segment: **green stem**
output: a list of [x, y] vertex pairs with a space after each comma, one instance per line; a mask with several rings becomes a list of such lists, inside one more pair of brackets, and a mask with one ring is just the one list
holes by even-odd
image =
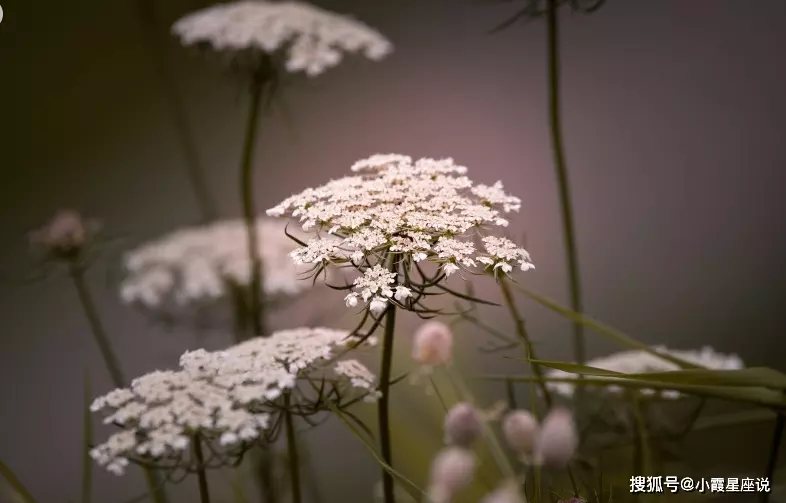
[[[634, 427], [634, 450], [635, 454], [634, 465], [635, 475], [648, 476], [652, 475], [652, 458], [649, 441], [649, 435], [643, 410], [641, 401], [637, 391], [630, 394], [632, 403], [632, 408]], [[643, 500], [650, 500], [646, 496], [641, 495]]]
[[200, 503], [210, 503], [210, 499], [204, 459], [201, 443], [199, 436], [195, 436], [192, 440], [192, 447], [194, 456], [196, 463], [196, 468], [200, 498]]
[[[522, 341], [525, 347], [526, 357], [529, 360], [538, 360], [534, 348], [527, 332], [523, 318], [519, 313], [508, 284], [506, 278], [502, 277], [499, 282], [504, 301], [514, 321], [517, 335]], [[531, 369], [536, 378], [546, 404], [550, 409], [552, 402], [552, 398], [546, 382], [544, 380], [544, 375], [540, 365], [530, 362]], [[534, 400], [533, 401], [533, 412], [537, 413]]]
[[[780, 449], [780, 445], [782, 441], [784, 433], [784, 427], [786, 424], [786, 416], [780, 412], [777, 416], [773, 434], [773, 438], [770, 453], [766, 470], [766, 476], [770, 483], [774, 483], [774, 475], [778, 460], [778, 456]], [[763, 503], [768, 503], [770, 499], [770, 492], [762, 492], [759, 500]]]
[[[380, 388], [381, 396], [378, 402], [378, 421], [381, 456], [385, 464], [392, 467], [392, 447], [390, 427], [389, 394], [392, 366], [396, 312], [396, 306], [389, 302], [386, 312], [380, 379]], [[395, 503], [395, 492], [393, 476], [387, 470], [383, 470], [382, 477], [384, 503]], [[390, 271], [396, 273], [398, 265], [396, 254], [391, 254], [390, 261]]]
[[126, 381], [121, 370], [119, 362], [113, 350], [107, 334], [104, 328], [94, 301], [85, 280], [85, 272], [82, 266], [73, 262], [69, 267], [71, 278], [75, 287], [77, 294], [85, 316], [90, 326], [91, 332], [115, 387], [120, 388], [125, 386]]
[[[113, 384], [116, 388], [123, 388], [126, 382], [119, 363], [100, 317], [91, 293], [85, 279], [85, 270], [81, 264], [73, 262], [69, 264], [69, 272], [85, 316], [89, 324], [91, 332], [112, 380]], [[148, 489], [154, 503], [167, 503], [167, 498], [163, 488], [163, 483], [155, 472], [148, 468], [143, 468]]]
[[135, 0], [134, 2], [143, 32], [143, 38], [159, 84], [164, 95], [179, 144], [184, 158], [188, 178], [199, 208], [203, 222], [209, 222], [217, 218], [218, 212], [216, 206], [210, 195], [194, 142], [189, 128], [184, 106], [176, 87], [175, 80], [170, 72], [164, 53], [157, 45], [158, 34], [155, 17], [155, 6], [153, 0]]
[[265, 86], [265, 79], [259, 75], [255, 75], [252, 80], [250, 95], [251, 99], [242, 153], [240, 179], [243, 219], [246, 227], [248, 252], [251, 268], [251, 276], [249, 286], [249, 294], [252, 328], [256, 336], [263, 335], [263, 328], [262, 320], [264, 316], [262, 297], [262, 265], [259, 250], [260, 243], [257, 230], [254, 197], [253, 174], [253, 163], [254, 143], [258, 126], [262, 96]]
[[[549, 110], [549, 118], [552, 146], [558, 185], [569, 277], [570, 303], [572, 310], [581, 313], [583, 312], [578, 258], [571, 195], [566, 164], [561, 116], [559, 48], [558, 0], [548, 0], [547, 20]], [[586, 361], [586, 352], [583, 327], [580, 323], [573, 322], [573, 333], [574, 358], [579, 365]]]
[[301, 503], [302, 499], [300, 481], [300, 470], [298, 448], [292, 413], [290, 412], [289, 407], [291, 396], [287, 393], [286, 400], [286, 408], [284, 412], [289, 465], [289, 471], [292, 495], [291, 503]]

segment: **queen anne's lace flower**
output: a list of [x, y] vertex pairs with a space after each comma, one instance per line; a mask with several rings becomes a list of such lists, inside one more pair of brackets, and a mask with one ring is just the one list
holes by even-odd
[[120, 426], [123, 430], [110, 436], [108, 440], [92, 449], [90, 455], [97, 462], [115, 474], [122, 475], [130, 459], [141, 459], [177, 462], [196, 434], [202, 441], [217, 442], [219, 448], [230, 450], [245, 442], [255, 441], [268, 426], [269, 415], [265, 413], [254, 413], [242, 408], [239, 403], [231, 398], [231, 388], [218, 383], [213, 377], [206, 374], [198, 376], [182, 371], [155, 371], [134, 380], [129, 388], [116, 390], [95, 400], [91, 406], [91, 412], [106, 411], [105, 423]]
[[[345, 331], [325, 328], [298, 328], [278, 331], [267, 337], [258, 337], [241, 343], [223, 351], [209, 352], [202, 350], [187, 352], [181, 357], [180, 364], [188, 372], [198, 376], [209, 375], [228, 388], [230, 398], [246, 406], [256, 406], [275, 399], [294, 387], [299, 376], [304, 375], [313, 376], [317, 373], [331, 369], [335, 374], [348, 380], [351, 387], [361, 390], [374, 390], [375, 376], [357, 360], [341, 360], [326, 366], [326, 361], [334, 357], [334, 352], [357, 344], [358, 340]], [[374, 344], [376, 340], [370, 339], [364, 344]]]
[[[139, 303], [151, 308], [159, 308], [171, 303], [182, 306], [195, 302], [214, 300], [227, 294], [229, 283], [245, 286], [251, 281], [251, 267], [248, 251], [245, 224], [238, 219], [197, 227], [182, 229], [131, 251], [125, 256], [125, 268], [128, 274], [121, 286], [121, 298], [127, 302]], [[256, 226], [260, 237], [259, 253], [263, 266], [263, 286], [266, 296], [294, 295], [309, 287], [310, 283], [302, 280], [301, 275], [307, 268], [297, 267], [288, 255], [297, 245], [285, 235], [285, 225], [281, 222], [266, 218], [259, 218]]]
[[[680, 369], [676, 364], [641, 350], [630, 350], [616, 353], [586, 362], [587, 366], [620, 373], [631, 374], [674, 371]], [[652, 348], [660, 353], [670, 355], [710, 370], [733, 370], [745, 368], [741, 358], [737, 355], [718, 353], [708, 346], [698, 350], [677, 350], [669, 349], [663, 346], [656, 346]], [[575, 386], [568, 382], [549, 382], [548, 388], [564, 396], [569, 397], [573, 395]], [[678, 398], [682, 395], [676, 390], [666, 390], [660, 391], [649, 389], [638, 389], [640, 393], [648, 395], [658, 394], [665, 398]], [[578, 375], [554, 369], [546, 373], [546, 378], [575, 379]], [[614, 393], [620, 392], [623, 388], [616, 385], [603, 386], [606, 391]], [[613, 377], [607, 377], [591, 376], [595, 379], [607, 379], [611, 381], [618, 379]]]
[[[365, 402], [379, 398], [374, 374], [359, 361], [352, 359], [331, 361], [336, 350], [356, 346], [359, 341], [351, 337], [348, 332], [323, 328], [300, 328], [275, 332], [271, 336], [251, 339], [223, 351], [209, 352], [202, 349], [183, 353], [178, 371], [155, 371], [134, 380], [129, 388], [117, 389], [93, 401], [91, 411], [105, 411], [105, 423], [116, 425], [124, 429], [90, 451], [93, 459], [113, 473], [122, 474], [130, 459], [161, 463], [167, 467], [182, 463], [182, 455], [197, 435], [200, 441], [212, 443], [211, 450], [229, 457], [239, 455], [245, 445], [259, 439], [276, 409], [267, 407], [283, 394], [293, 389], [299, 377], [330, 378], [331, 371], [338, 389], [349, 387], [363, 393]], [[372, 337], [363, 343], [371, 346], [377, 342]]]
[[286, 70], [290, 72], [304, 71], [308, 76], [315, 76], [338, 64], [345, 53], [361, 52], [370, 60], [380, 60], [392, 51], [392, 44], [378, 32], [353, 18], [332, 13], [309, 4], [297, 2], [270, 2], [261, 0], [220, 4], [189, 14], [177, 21], [171, 30], [181, 38], [182, 44], [208, 43], [217, 51], [237, 51], [253, 49], [269, 54], [283, 52]]
[[403, 257], [405, 264], [427, 261], [438, 264], [445, 275], [480, 264], [493, 272], [509, 273], [514, 265], [525, 271], [534, 268], [527, 252], [504, 237], [482, 236], [484, 251], [477, 251], [473, 237], [491, 227], [505, 227], [509, 222], [501, 215], [520, 209], [520, 200], [505, 193], [500, 182], [490, 186], [476, 185], [465, 175], [467, 168], [456, 164], [449, 158], [440, 160], [427, 158], [413, 161], [410, 157], [396, 154], [378, 154], [356, 162], [351, 168], [355, 175], [331, 181], [321, 187], [308, 189], [287, 199], [266, 213], [274, 217], [290, 216], [299, 220], [306, 231], [323, 230], [339, 240], [326, 242], [322, 234], [291, 254], [297, 264], [313, 264], [319, 266], [350, 261], [363, 275], [354, 282], [354, 290], [345, 298], [347, 306], [356, 306], [360, 298], [374, 311], [383, 311], [391, 298], [402, 303], [413, 294], [409, 288], [397, 282], [397, 274], [383, 267], [380, 258], [391, 252]]

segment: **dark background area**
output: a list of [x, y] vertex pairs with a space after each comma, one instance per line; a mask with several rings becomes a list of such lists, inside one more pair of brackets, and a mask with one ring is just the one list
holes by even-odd
[[[786, 44], [786, 3], [781, 0], [613, 0], [592, 16], [562, 13], [565, 136], [574, 200], [587, 313], [649, 342], [685, 349], [706, 345], [741, 355], [748, 364], [786, 368], [783, 322], [786, 247], [784, 186], [786, 117], [784, 48]], [[277, 113], [263, 119], [256, 158], [259, 210], [264, 210], [290, 194], [345, 174], [353, 161], [378, 152], [456, 158], [479, 183], [501, 181], [524, 202], [509, 230], [523, 235], [538, 269], [525, 280], [543, 294], [565, 301], [567, 292], [559, 209], [547, 128], [544, 23], [536, 20], [492, 36], [486, 33], [521, 5], [480, 6], [465, 0], [317, 1], [337, 12], [350, 12], [391, 38], [396, 52], [379, 64], [352, 58], [313, 81], [294, 86], [286, 95], [290, 114]], [[131, 1], [2, 1], [5, 17], [0, 25], [2, 151], [0, 189], [1, 270], [20, 276], [30, 271], [26, 233], [44, 222], [59, 207], [74, 207], [102, 220], [106, 229], [124, 239], [93, 269], [90, 280], [129, 375], [172, 366], [183, 349], [224, 343], [221, 338], [166, 333], [119, 303], [116, 285], [119, 252], [132, 244], [198, 220], [196, 203], [185, 178], [185, 166]], [[67, 501], [78, 493], [83, 368], [89, 367], [95, 394], [110, 387], [69, 284], [60, 276], [27, 285], [0, 284], [3, 327], [0, 343], [0, 455], [45, 503]], [[202, 4], [187, 0], [157, 1], [158, 42], [176, 77], [202, 161], [224, 217], [239, 217], [236, 182], [246, 105], [242, 86], [232, 74], [184, 49], [166, 32], [175, 19]], [[378, 474], [372, 460], [340, 425], [329, 424], [330, 432], [314, 442], [315, 461], [329, 501], [363, 501]], [[570, 359], [569, 325], [528, 305], [529, 322], [547, 359]], [[135, 473], [121, 480], [99, 473], [95, 502], [123, 501], [143, 488]], [[591, 356], [601, 355], [613, 346], [592, 338]], [[496, 328], [510, 330], [510, 322], [497, 315]], [[302, 320], [284, 319], [279, 326], [300, 324]]]

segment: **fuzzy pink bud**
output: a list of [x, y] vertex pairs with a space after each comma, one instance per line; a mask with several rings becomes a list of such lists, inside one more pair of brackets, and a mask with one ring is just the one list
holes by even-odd
[[573, 457], [578, 446], [578, 432], [571, 412], [564, 408], [555, 408], [544, 418], [537, 441], [536, 450], [536, 455], [540, 463], [553, 468], [564, 468]]
[[432, 463], [429, 483], [427, 491], [429, 503], [449, 503], [459, 491], [468, 486], [473, 480], [476, 468], [476, 458], [471, 451], [458, 447], [449, 447], [442, 450], [434, 459]]
[[502, 426], [502, 430], [507, 443], [512, 450], [522, 458], [528, 459], [532, 456], [539, 431], [539, 426], [536, 417], [528, 411], [524, 410], [514, 410], [506, 415], [503, 419]]
[[84, 220], [80, 213], [74, 210], [59, 210], [47, 224], [30, 235], [31, 242], [45, 248], [57, 258], [71, 258], [83, 248], [91, 238], [94, 231], [95, 224]]
[[483, 417], [470, 403], [462, 402], [453, 406], [446, 415], [444, 423], [445, 439], [445, 443], [456, 445], [462, 447], [468, 447], [481, 435], [483, 426]]
[[423, 365], [434, 366], [447, 363], [451, 360], [453, 345], [453, 335], [451, 329], [443, 323], [436, 321], [428, 321], [419, 327], [414, 335], [412, 356], [415, 361]]

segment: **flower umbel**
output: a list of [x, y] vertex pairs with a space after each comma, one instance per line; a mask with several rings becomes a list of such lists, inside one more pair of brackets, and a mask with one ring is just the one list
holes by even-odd
[[[213, 301], [226, 295], [231, 284], [239, 286], [248, 286], [251, 278], [251, 266], [247, 249], [247, 236], [243, 221], [231, 220], [202, 226], [182, 229], [133, 250], [126, 255], [124, 263], [127, 275], [121, 286], [121, 296], [124, 301], [138, 303], [150, 308], [159, 309], [169, 305], [181, 306], [198, 302]], [[259, 218], [256, 223], [258, 232], [261, 238], [258, 252], [263, 264], [263, 290], [268, 297], [280, 295], [296, 295], [310, 286], [309, 282], [300, 280], [305, 269], [292, 263], [289, 254], [296, 246], [285, 234], [285, 225], [281, 222], [266, 218]]]
[[[680, 369], [676, 364], [645, 351], [641, 350], [628, 350], [587, 361], [586, 366], [627, 374], [633, 374], [653, 372], [668, 372]], [[719, 353], [709, 347], [704, 347], [698, 350], [677, 350], [669, 349], [664, 346], [652, 347], [656, 352], [673, 356], [702, 367], [713, 370], [735, 370], [744, 368], [744, 363], [738, 355]], [[552, 390], [564, 396], [569, 397], [573, 396], [575, 385], [569, 382], [550, 382], [546, 385]], [[636, 390], [641, 394], [648, 395], [657, 395], [663, 398], [674, 399], [681, 397], [681, 393], [675, 390], [664, 390], [660, 391], [645, 388]], [[545, 378], [575, 379], [578, 375], [554, 369], [546, 373]], [[623, 389], [619, 386], [611, 384], [617, 377], [593, 376], [593, 379], [600, 379], [609, 380], [610, 384], [604, 387], [605, 392], [618, 393]]]
[[[456, 164], [453, 160], [424, 158], [414, 161], [411, 157], [395, 154], [378, 154], [357, 162], [351, 168], [354, 174], [291, 196], [266, 213], [274, 217], [288, 216], [299, 220], [306, 231], [324, 231], [338, 240], [325, 243], [324, 233], [319, 234], [291, 255], [297, 264], [309, 264], [320, 270], [334, 263], [354, 267], [361, 273], [345, 300], [348, 306], [355, 306], [361, 300], [374, 311], [381, 312], [390, 301], [414, 310], [413, 305], [421, 301], [424, 291], [457, 271], [483, 266], [491, 271], [511, 272], [514, 265], [525, 271], [533, 268], [527, 252], [505, 238], [483, 234], [496, 227], [505, 227], [508, 223], [503, 214], [520, 209], [520, 200], [505, 193], [500, 181], [491, 186], [476, 185], [466, 176], [467, 168]], [[420, 262], [431, 262], [439, 267], [439, 277], [425, 279]], [[405, 274], [400, 275], [385, 267], [385, 259], [393, 254]], [[480, 236], [484, 251], [476, 249], [476, 236]], [[415, 272], [424, 280], [415, 282]]]
[[218, 4], [187, 15], [176, 22], [171, 29], [185, 45], [208, 43], [214, 50], [235, 52], [251, 50], [270, 55], [282, 55], [286, 72], [304, 72], [309, 76], [315, 76], [338, 64], [346, 53], [361, 53], [370, 60], [380, 60], [392, 51], [392, 44], [377, 31], [350, 17], [336, 14], [306, 3], [296, 2], [272, 2], [258, 0]]

